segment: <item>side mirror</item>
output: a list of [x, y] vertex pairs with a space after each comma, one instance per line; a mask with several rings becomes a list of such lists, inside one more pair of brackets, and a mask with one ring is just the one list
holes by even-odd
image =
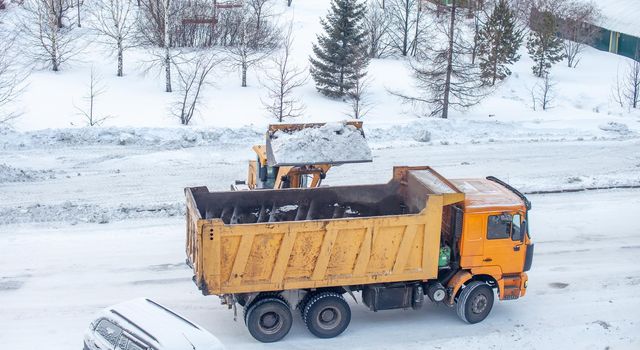
[[520, 227], [520, 237], [519, 237], [521, 242], [524, 242], [525, 234], [526, 234], [527, 222], [525, 221], [523, 221]]

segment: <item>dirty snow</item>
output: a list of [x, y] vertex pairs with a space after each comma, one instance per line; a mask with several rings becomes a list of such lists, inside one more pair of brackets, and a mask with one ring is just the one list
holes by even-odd
[[320, 164], [345, 163], [371, 161], [372, 157], [371, 151], [361, 131], [354, 126], [343, 123], [328, 123], [323, 126], [303, 129], [295, 132], [276, 131], [271, 138], [271, 148], [275, 159], [270, 159], [273, 165]]

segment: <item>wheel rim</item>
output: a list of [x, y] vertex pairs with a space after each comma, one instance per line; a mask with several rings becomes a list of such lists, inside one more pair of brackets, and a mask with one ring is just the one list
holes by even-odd
[[319, 327], [325, 330], [331, 330], [338, 326], [342, 319], [342, 314], [337, 308], [333, 307], [326, 307], [319, 312], [317, 316], [317, 323]]
[[259, 325], [261, 331], [266, 334], [273, 334], [278, 332], [282, 328], [283, 324], [282, 320], [279, 314], [275, 312], [266, 312], [260, 317], [258, 325]]
[[487, 307], [488, 303], [488, 298], [483, 294], [479, 294], [473, 298], [471, 307], [471, 311], [475, 314], [480, 314], [484, 312]]

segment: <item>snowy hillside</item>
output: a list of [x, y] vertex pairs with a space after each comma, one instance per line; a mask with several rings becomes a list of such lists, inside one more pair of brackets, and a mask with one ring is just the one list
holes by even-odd
[[[97, 98], [95, 108], [98, 114], [111, 117], [105, 121], [104, 126], [166, 127], [179, 125], [179, 121], [170, 115], [169, 109], [177, 94], [163, 92], [163, 78], [158, 70], [146, 71], [145, 62], [151, 59], [143, 49], [134, 49], [125, 53], [125, 77], [115, 77], [115, 57], [111, 57], [86, 29], [82, 29], [88, 46], [57, 73], [44, 70], [35, 71], [27, 78], [28, 86], [19, 103], [23, 115], [13, 123], [18, 130], [77, 127], [86, 125], [75, 106], [83, 107], [92, 67], [101, 78], [106, 92]], [[452, 119], [487, 123], [488, 133], [494, 121], [513, 123], [518, 129], [527, 128], [538, 129], [555, 128], [566, 129], [569, 135], [573, 129], [595, 131], [602, 125], [612, 121], [624, 124], [633, 130], [638, 130], [639, 111], [630, 113], [613, 102], [612, 89], [619, 70], [625, 69], [629, 59], [588, 48], [578, 68], [571, 69], [561, 62], [553, 67], [552, 78], [557, 83], [553, 109], [543, 112], [532, 110], [531, 91], [539, 81], [531, 72], [532, 63], [523, 45], [520, 53], [522, 58], [512, 69], [513, 75], [489, 97], [467, 112], [453, 112]], [[262, 69], [251, 69], [248, 79], [248, 87], [240, 87], [240, 73], [228, 67], [217, 67], [210, 79], [215, 85], [205, 90], [199, 114], [192, 124], [197, 127], [226, 127], [239, 128], [253, 125], [257, 130], [263, 130], [265, 125], [275, 121], [267, 116], [262, 101], [266, 99], [266, 92], [260, 82], [265, 80]], [[368, 72], [372, 79], [369, 99], [372, 103], [372, 110], [365, 120], [368, 127], [384, 127], [415, 122], [417, 116], [412, 109], [387, 91], [412, 91], [414, 84], [407, 61], [403, 59], [373, 59]], [[328, 11], [328, 1], [313, 0], [295, 3], [289, 9], [284, 5], [284, 1], [274, 3], [272, 11], [280, 16], [278, 22], [284, 24], [292, 18], [294, 22], [293, 60], [297, 66], [306, 67], [315, 35], [320, 32], [319, 18]], [[310, 78], [306, 85], [299, 89], [298, 93], [306, 108], [304, 115], [295, 122], [344, 120], [349, 109], [347, 103], [322, 97], [316, 90]], [[18, 15], [19, 9], [11, 6], [5, 20], [10, 22], [12, 15]]]

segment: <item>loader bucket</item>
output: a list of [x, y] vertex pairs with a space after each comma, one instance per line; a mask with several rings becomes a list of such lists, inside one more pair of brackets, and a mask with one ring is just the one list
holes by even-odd
[[336, 123], [281, 124], [270, 125], [266, 136], [266, 144], [267, 162], [269, 166], [296, 166], [326, 164], [335, 165], [353, 163], [372, 162], [371, 150], [366, 141], [362, 127], [362, 122], [338, 122]]

